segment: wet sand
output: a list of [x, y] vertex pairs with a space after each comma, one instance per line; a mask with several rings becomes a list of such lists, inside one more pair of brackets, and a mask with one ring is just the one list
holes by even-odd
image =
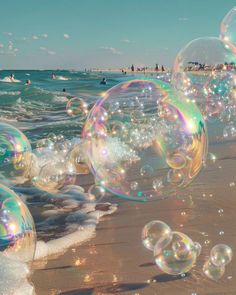
[[[35, 287], [37, 295], [62, 294], [60, 295], [123, 294], [200, 295], [231, 295], [236, 294], [236, 258], [227, 266], [224, 277], [216, 282], [210, 280], [203, 275], [201, 270], [204, 262], [209, 255], [210, 250], [215, 244], [222, 243], [230, 245], [236, 254], [236, 157], [235, 155], [236, 145], [230, 142], [226, 144], [215, 144], [209, 151], [217, 154], [219, 159], [213, 164], [206, 166], [191, 186], [174, 196], [164, 200], [158, 200], [147, 203], [120, 201], [116, 198], [112, 200], [119, 203], [119, 208], [113, 215], [107, 216], [99, 223], [96, 233], [96, 237], [83, 245], [71, 248], [64, 254], [58, 257], [52, 258], [47, 262], [43, 261], [35, 263], [36, 269], [32, 277], [32, 281]], [[197, 261], [197, 265], [186, 276], [171, 276], [163, 273], [155, 266], [152, 254], [142, 246], [140, 237], [142, 228], [145, 224], [154, 219], [159, 219], [169, 224], [173, 230], [184, 232], [194, 240], [202, 244], [202, 252]]]

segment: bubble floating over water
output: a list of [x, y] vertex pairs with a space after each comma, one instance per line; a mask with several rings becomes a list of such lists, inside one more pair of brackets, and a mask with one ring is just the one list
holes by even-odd
[[31, 215], [27, 207], [21, 200], [13, 191], [2, 185], [0, 185], [0, 253], [9, 259], [16, 261], [23, 262], [31, 262], [34, 258], [35, 249], [36, 245], [36, 234], [33, 220]]
[[89, 114], [83, 130], [84, 147], [87, 153], [89, 167], [96, 179], [105, 181], [107, 190], [118, 196], [129, 199], [142, 201], [146, 200], [151, 196], [162, 196], [168, 194], [188, 185], [200, 171], [207, 152], [207, 131], [202, 115], [194, 103], [190, 101], [186, 103], [183, 99], [179, 99], [171, 89], [170, 85], [158, 80], [133, 80], [119, 84], [105, 92], [102, 97], [94, 106]]
[[160, 252], [161, 251], [163, 247], [164, 247], [169, 244], [172, 238], [172, 232], [169, 226], [165, 223], [161, 221], [155, 220], [150, 222], [145, 225], [142, 231], [142, 235], [141, 236], [143, 245], [149, 250], [153, 251], [155, 246], [156, 248], [156, 252], [158, 248]]
[[204, 37], [192, 41], [181, 50], [176, 57], [174, 64], [171, 82], [174, 88], [179, 92], [184, 95], [186, 101], [190, 100], [196, 102], [205, 118], [209, 120], [215, 119], [223, 121], [229, 121], [233, 118], [235, 118], [236, 111], [235, 107], [236, 89], [236, 76], [234, 71], [232, 70], [236, 61], [236, 56], [223, 41], [218, 38], [212, 37]]
[[230, 48], [232, 50], [235, 52], [236, 52], [236, 7], [233, 7], [226, 15], [223, 19], [221, 23], [220, 30], [220, 37]]
[[24, 134], [20, 131], [14, 127], [8, 124], [0, 123], [0, 182], [9, 185], [17, 183], [21, 183], [28, 179], [29, 175], [29, 171], [31, 167], [31, 146], [28, 140]]
[[155, 246], [154, 251], [154, 255], [155, 261], [157, 265], [162, 271], [171, 275], [177, 275], [185, 273], [189, 271], [194, 265], [196, 261], [197, 255], [194, 245], [193, 241], [186, 235], [182, 233], [178, 232], [172, 232], [172, 240], [160, 251], [159, 247]]
[[218, 280], [223, 277], [223, 276], [225, 272], [225, 266], [217, 266], [212, 263], [210, 259], [204, 263], [203, 269], [203, 273], [209, 278], [213, 280]]
[[233, 251], [232, 250], [228, 245], [222, 244], [218, 244], [211, 249], [210, 256], [211, 262], [215, 265], [221, 267], [219, 266], [224, 266], [230, 263], [232, 259], [233, 255]]
[[74, 117], [78, 117], [79, 119], [83, 119], [87, 116], [88, 112], [88, 106], [86, 102], [83, 99], [75, 97], [76, 98], [71, 98], [68, 102], [66, 106], [66, 110], [68, 115]]

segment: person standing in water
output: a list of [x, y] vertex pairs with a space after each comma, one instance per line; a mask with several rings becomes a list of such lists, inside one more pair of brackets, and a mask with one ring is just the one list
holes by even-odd
[[105, 77], [104, 77], [100, 83], [102, 85], [106, 85], [107, 83], [107, 81]]

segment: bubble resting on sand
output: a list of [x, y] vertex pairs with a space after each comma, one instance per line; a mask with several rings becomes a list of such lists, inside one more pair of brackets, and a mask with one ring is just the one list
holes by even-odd
[[194, 265], [196, 261], [197, 255], [194, 245], [193, 241], [186, 235], [182, 233], [178, 232], [172, 232], [172, 238], [170, 242], [166, 246], [160, 249], [157, 243], [154, 249], [154, 255], [155, 261], [157, 265], [162, 271], [171, 275], [177, 275], [185, 273], [189, 271]]
[[168, 84], [161, 81], [143, 80], [133, 80], [119, 84], [105, 92], [102, 97], [94, 106], [89, 114], [83, 130], [84, 149], [87, 154], [87, 160], [91, 170], [97, 179], [104, 182], [104, 187], [115, 195], [129, 199], [145, 201], [151, 196], [160, 196], [177, 190], [189, 184], [199, 172], [207, 152], [207, 133], [205, 124], [200, 112], [192, 101], [187, 103], [176, 96]]
[[194, 101], [200, 109], [204, 117], [209, 120], [216, 119], [223, 121], [229, 121], [236, 116], [235, 102], [236, 90], [236, 76], [233, 70], [231, 70], [236, 61], [236, 56], [223, 41], [218, 38], [212, 37], [203, 37], [192, 41], [183, 48], [176, 57], [173, 68], [171, 83], [175, 89], [183, 95], [186, 101], [189, 100]]
[[143, 245], [149, 250], [153, 251], [155, 247], [160, 249], [161, 252], [162, 248], [169, 244], [172, 239], [172, 232], [169, 226], [165, 223], [161, 221], [155, 220], [154, 220], [145, 225], [142, 231], [142, 237], [141, 235]]

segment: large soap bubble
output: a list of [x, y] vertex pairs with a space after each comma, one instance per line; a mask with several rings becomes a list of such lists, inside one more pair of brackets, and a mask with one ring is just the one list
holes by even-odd
[[211, 251], [210, 254], [210, 258], [212, 263], [217, 266], [224, 266], [230, 263], [232, 259], [233, 253], [232, 249], [227, 245], [223, 244], [219, 244], [215, 246], [214, 246]]
[[172, 233], [171, 229], [167, 224], [163, 222], [158, 220], [154, 220], [145, 225], [142, 231], [142, 241], [144, 246], [149, 250], [153, 251], [155, 247], [160, 249], [160, 250], [170, 243], [170, 242], [172, 238]]
[[143, 80], [132, 80], [118, 85], [105, 92], [103, 96], [94, 106], [89, 114], [83, 131], [84, 147], [88, 157], [87, 161], [97, 181], [102, 183], [107, 190], [118, 196], [134, 200], [146, 200], [153, 196], [163, 196], [189, 184], [197, 175], [201, 168], [207, 152], [207, 131], [202, 115], [194, 103], [190, 101], [188, 103], [179, 99], [171, 89], [169, 84], [161, 81]]
[[8, 124], [0, 123], [0, 183], [8, 184], [10, 185], [16, 183], [22, 183], [27, 179], [29, 175], [29, 171], [31, 167], [31, 146], [28, 140], [24, 134], [20, 131], [14, 127]]
[[212, 37], [204, 37], [192, 41], [181, 50], [176, 57], [174, 64], [171, 82], [174, 88], [185, 96], [187, 100], [189, 99], [196, 102], [205, 118], [212, 119], [218, 119], [222, 121], [228, 121], [235, 117], [236, 112], [235, 108], [236, 94], [236, 80], [235, 67], [236, 55], [228, 48], [230, 47], [218, 38]]
[[232, 50], [236, 53], [236, 7], [233, 7], [226, 15], [223, 19], [221, 23], [220, 32], [220, 37], [230, 48]]
[[197, 257], [197, 252], [195, 248], [194, 243], [188, 236], [182, 233], [178, 232], [172, 232], [172, 238], [170, 242], [160, 251], [158, 244], [154, 249], [154, 253], [155, 261], [157, 265], [162, 271], [171, 275], [177, 275], [188, 272], [194, 265]]
[[34, 257], [36, 242], [36, 234], [33, 220], [31, 215], [27, 207], [21, 200], [13, 191], [2, 185], [0, 185], [0, 254], [11, 260], [22, 262], [31, 262]]

